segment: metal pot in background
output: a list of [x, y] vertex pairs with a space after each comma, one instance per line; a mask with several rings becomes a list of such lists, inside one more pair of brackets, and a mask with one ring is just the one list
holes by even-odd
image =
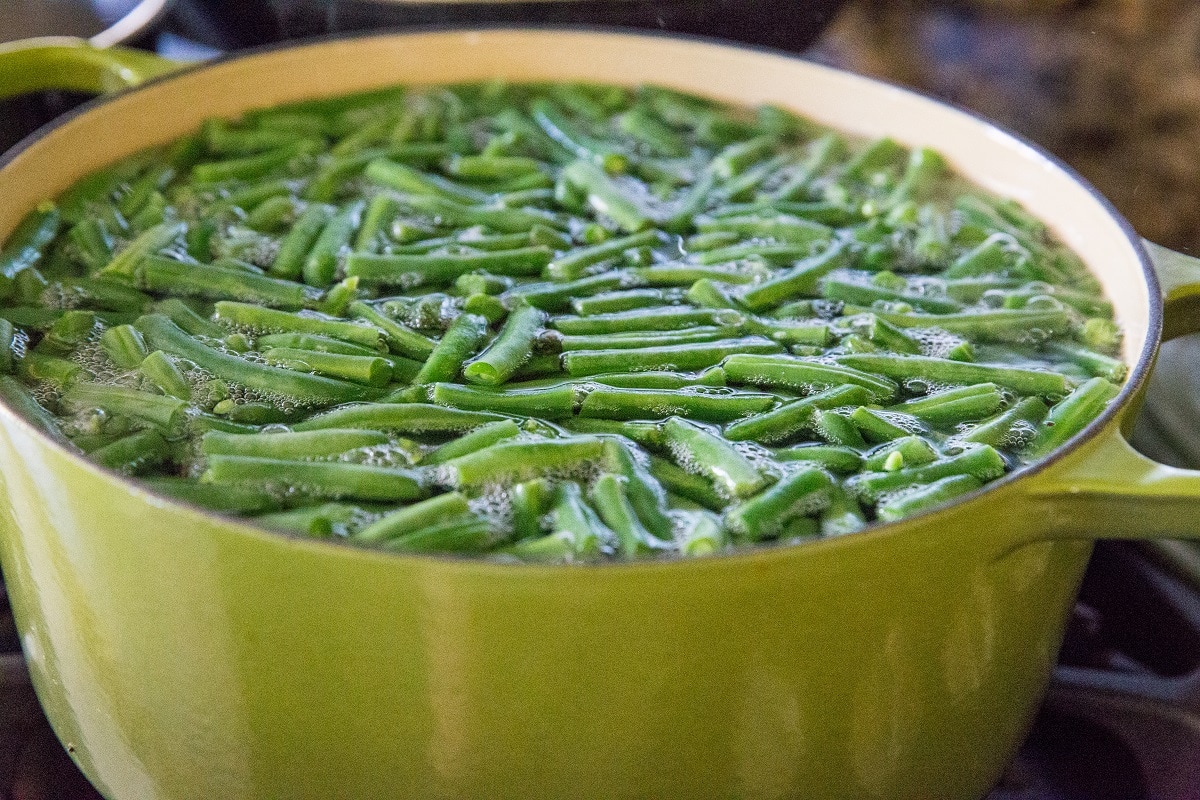
[[[141, 43], [160, 24], [172, 0], [3, 0], [0, 4], [0, 45], [24, 39], [53, 36], [78, 37], [97, 47]], [[67, 92], [43, 92], [0, 101], [0, 152], [7, 150], [28, 132], [58, 116], [81, 101], [84, 96]]]
[[255, 0], [238, 6], [269, 5], [289, 38], [326, 33], [421, 25], [511, 23], [560, 25], [596, 24], [683, 33], [698, 33], [795, 51], [812, 43], [831, 20], [845, 0], [622, 0]]

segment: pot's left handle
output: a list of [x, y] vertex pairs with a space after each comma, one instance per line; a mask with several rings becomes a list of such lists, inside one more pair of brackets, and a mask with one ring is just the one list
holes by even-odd
[[100, 94], [135, 86], [156, 76], [181, 68], [181, 64], [148, 52], [122, 47], [98, 48], [81, 39], [66, 37], [47, 37], [36, 39], [28, 39], [0, 45], [0, 100], [32, 92], [51, 90], [64, 90]]
[[[1030, 499], [1038, 503], [1044, 525], [1038, 539], [1078, 538], [1083, 539], [1106, 538], [1133, 539], [1200, 538], [1200, 470], [1181, 469], [1159, 463], [1137, 451], [1127, 440], [1136, 408], [1128, 408], [1119, 426], [1111, 426], [1075, 453], [1044, 469], [1031, 483]], [[1146, 242], [1164, 297], [1164, 340], [1200, 331], [1200, 260]]]

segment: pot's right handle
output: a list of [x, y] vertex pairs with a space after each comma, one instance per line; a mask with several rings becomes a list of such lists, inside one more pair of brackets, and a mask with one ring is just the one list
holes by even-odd
[[[1044, 524], [1036, 539], [1161, 539], [1200, 538], [1200, 471], [1163, 465], [1134, 449], [1127, 439], [1135, 409], [1127, 409], [1120, 425], [1101, 431], [1098, 440], [1079, 457], [1069, 457], [1049, 466], [1032, 481], [1031, 499], [1038, 501]], [[1200, 331], [1200, 260], [1145, 241], [1162, 289], [1164, 304], [1163, 341]]]
[[138, 85], [154, 77], [181, 68], [181, 64], [144, 51], [119, 47], [102, 49], [89, 44], [86, 40], [68, 37], [46, 37], [19, 41], [0, 45], [0, 100], [32, 92], [51, 90], [64, 90], [100, 94]]

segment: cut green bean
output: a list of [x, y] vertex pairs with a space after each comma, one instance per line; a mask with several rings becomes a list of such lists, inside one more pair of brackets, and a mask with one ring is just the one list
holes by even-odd
[[596, 437], [580, 437], [527, 441], [502, 441], [482, 450], [450, 460], [445, 465], [451, 472], [456, 486], [475, 486], [503, 481], [524, 480], [540, 476], [550, 471], [572, 472], [592, 468], [601, 461], [604, 455], [604, 440]]
[[776, 443], [786, 441], [814, 424], [816, 411], [869, 402], [872, 396], [869, 390], [861, 386], [848, 384], [833, 386], [806, 398], [785, 403], [777, 408], [734, 423], [725, 427], [724, 437], [734, 441], [750, 440], [765, 443]]
[[215, 455], [209, 457], [203, 480], [214, 483], [291, 486], [300, 494], [313, 497], [346, 498], [375, 501], [411, 501], [427, 496], [428, 490], [420, 476], [409, 470], [343, 462], [299, 461], [251, 456]]
[[994, 479], [1004, 474], [1005, 466], [1003, 459], [995, 449], [987, 445], [974, 445], [960, 454], [936, 460], [927, 464], [886, 472], [864, 472], [848, 480], [847, 488], [868, 502], [875, 502], [882, 494], [899, 490], [917, 484], [926, 483], [956, 475], [969, 475], [981, 481]]
[[810, 468], [795, 471], [754, 497], [733, 506], [726, 514], [726, 523], [743, 541], [759, 541], [776, 536], [796, 517], [818, 513], [827, 505], [831, 481], [827, 473], [820, 469]]
[[360, 387], [345, 382], [256, 363], [218, 351], [194, 339], [163, 315], [146, 315], [137, 321], [136, 326], [146, 339], [149, 346], [189, 360], [215, 376], [263, 393], [267, 396], [285, 396], [306, 404], [322, 405], [359, 399], [363, 393]]
[[957, 385], [991, 383], [1025, 394], [1033, 394], [1045, 397], [1062, 397], [1069, 393], [1071, 384], [1062, 374], [997, 365], [978, 364], [921, 356], [900, 356], [865, 354], [838, 356], [837, 361], [842, 365], [893, 380], [908, 381], [919, 379], [938, 384]]
[[971, 475], [959, 475], [946, 477], [922, 486], [880, 504], [876, 511], [878, 518], [884, 521], [894, 521], [908, 517], [943, 504], [959, 496], [979, 489], [982, 485], [981, 480]]
[[564, 353], [562, 360], [564, 369], [572, 376], [584, 376], [631, 369], [637, 371], [662, 370], [675, 371], [704, 369], [718, 364], [728, 357], [740, 353], [752, 353], [767, 354], [780, 352], [783, 348], [776, 343], [760, 337], [746, 337], [706, 343], [686, 344], [669, 347], [644, 347], [634, 350], [583, 350]]
[[546, 322], [546, 314], [533, 306], [521, 306], [511, 312], [500, 332], [479, 356], [467, 363], [463, 369], [463, 374], [467, 381], [490, 386], [498, 385], [508, 380], [531, 355], [536, 334]]

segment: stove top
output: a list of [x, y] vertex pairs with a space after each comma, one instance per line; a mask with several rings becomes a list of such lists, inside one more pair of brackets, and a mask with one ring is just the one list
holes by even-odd
[[[1176, 542], [1153, 545], [1106, 542], [1098, 544], [1073, 615], [1047, 697], [1026, 742], [1001, 781], [986, 800], [1200, 800], [1200, 547]], [[164, 26], [141, 43], [173, 57], [191, 58], [328, 30], [361, 29], [396, 17], [379, 18], [381, 3], [362, 0], [262, 0], [228, 3], [217, 0], [176, 0]], [[22, 660], [15, 627], [0, 588], [0, 800], [93, 800], [100, 797], [75, 767], [40, 712]], [[1200, 349], [1200, 339], [1165, 347], [1138, 429], [1137, 444], [1170, 464], [1200, 466], [1200, 438], [1191, 446], [1180, 421], [1200, 418], [1200, 405], [1187, 400], [1195, 393], [1178, 391]], [[83, 98], [54, 94], [10, 104], [0, 114], [0, 150]], [[735, 1], [709, 3], [721, 13], [691, 19], [691, 31], [761, 42], [761, 23], [729, 24]], [[836, 28], [805, 52], [826, 61], [857, 67]], [[867, 14], [877, 0], [852, 0], [843, 14]], [[591, 6], [657, 7], [653, 2], [588, 2]], [[830, 14], [842, 0], [814, 4], [817, 14]], [[658, 7], [690, 5], [663, 0]], [[905, 83], [903, 73], [890, 78]]]

